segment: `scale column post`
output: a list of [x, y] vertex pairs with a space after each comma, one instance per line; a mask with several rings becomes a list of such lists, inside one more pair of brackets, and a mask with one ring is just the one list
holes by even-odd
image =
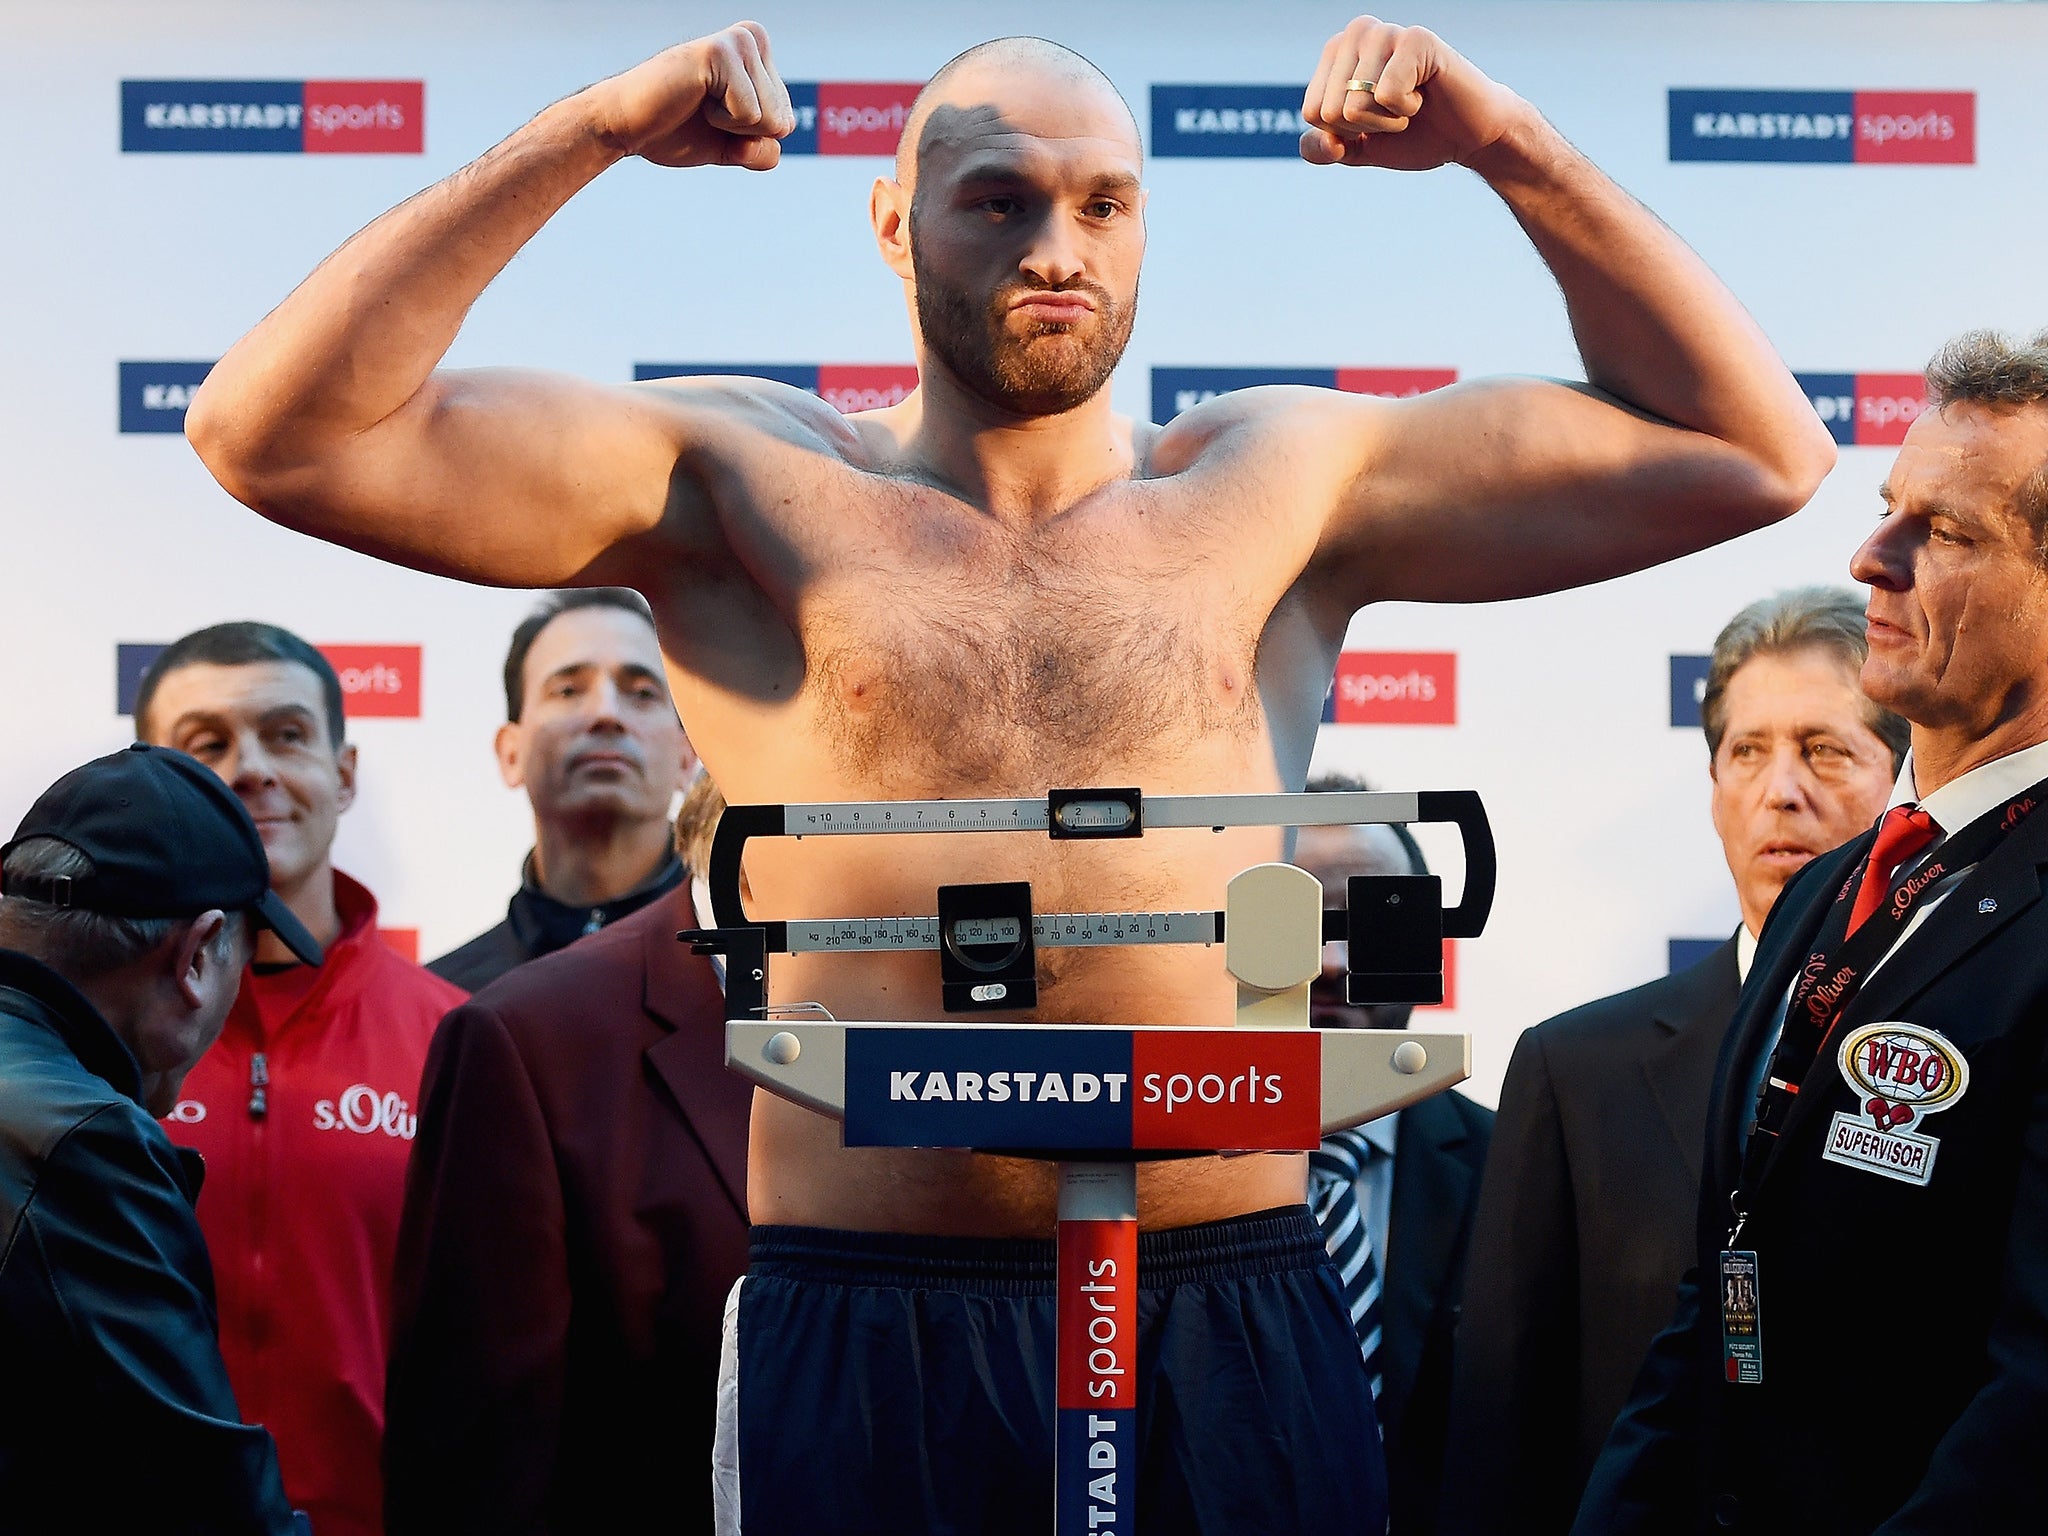
[[1056, 1302], [1056, 1536], [1132, 1536], [1137, 1475], [1137, 1169], [1133, 1161], [1059, 1163]]

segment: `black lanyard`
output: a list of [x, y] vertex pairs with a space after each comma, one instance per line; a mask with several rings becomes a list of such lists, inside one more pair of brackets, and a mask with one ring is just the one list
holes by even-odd
[[1939, 844], [1928, 858], [1903, 870], [1892, 882], [1881, 906], [1850, 935], [1847, 929], [1866, 870], [1859, 862], [1838, 892], [1795, 985], [1758, 1100], [1757, 1120], [1745, 1149], [1739, 1185], [1730, 1198], [1735, 1220], [1730, 1246], [1739, 1235], [1753, 1189], [1789, 1117], [1801, 1083], [1864, 982], [1901, 936], [1926, 896], [1958, 872], [1982, 861], [2048, 796], [2047, 778], [1978, 818]]

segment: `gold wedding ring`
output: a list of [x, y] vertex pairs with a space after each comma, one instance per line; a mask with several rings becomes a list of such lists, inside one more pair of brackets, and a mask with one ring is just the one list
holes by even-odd
[[1355, 78], [1348, 80], [1346, 88], [1347, 93], [1354, 92], [1372, 92], [1376, 87], [1378, 81]]

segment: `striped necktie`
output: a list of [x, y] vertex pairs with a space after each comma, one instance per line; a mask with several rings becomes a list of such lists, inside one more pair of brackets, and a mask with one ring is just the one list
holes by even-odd
[[1310, 1204], [1342, 1281], [1347, 1307], [1376, 1402], [1382, 1389], [1381, 1349], [1383, 1333], [1382, 1284], [1356, 1185], [1363, 1170], [1379, 1153], [1360, 1127], [1326, 1136], [1317, 1150], [1310, 1153]]

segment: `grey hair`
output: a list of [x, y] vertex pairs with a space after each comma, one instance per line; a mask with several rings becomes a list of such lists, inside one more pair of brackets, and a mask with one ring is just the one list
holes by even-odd
[[[2018, 343], [1997, 332], [1980, 330], [1965, 333], [1944, 344], [1925, 368], [1929, 408], [1939, 410], [1957, 404], [2009, 408], [2048, 405], [2048, 331]], [[2044, 462], [2021, 484], [2016, 507], [2034, 532], [2038, 562], [2048, 566], [2048, 462]]]
[[[1726, 691], [1737, 670], [1760, 655], [1786, 655], [1814, 649], [1832, 655], [1852, 673], [1859, 673], [1868, 653], [1864, 598], [1851, 588], [1809, 586], [1783, 591], [1747, 605], [1726, 624], [1714, 642], [1701, 709], [1701, 721], [1711, 757], [1716, 757], [1728, 725]], [[1910, 742], [1910, 723], [1893, 711], [1865, 699], [1865, 722], [1891, 751], [1896, 772]]]
[[[26, 952], [73, 981], [89, 981], [122, 970], [151, 956], [171, 935], [192, 922], [190, 918], [138, 918], [117, 916], [0, 894], [0, 946]], [[0, 883], [91, 875], [95, 866], [85, 854], [57, 838], [41, 837], [27, 839], [9, 851], [0, 872]], [[232, 912], [209, 948], [212, 959], [228, 964], [240, 939], [249, 932], [246, 914]]]

